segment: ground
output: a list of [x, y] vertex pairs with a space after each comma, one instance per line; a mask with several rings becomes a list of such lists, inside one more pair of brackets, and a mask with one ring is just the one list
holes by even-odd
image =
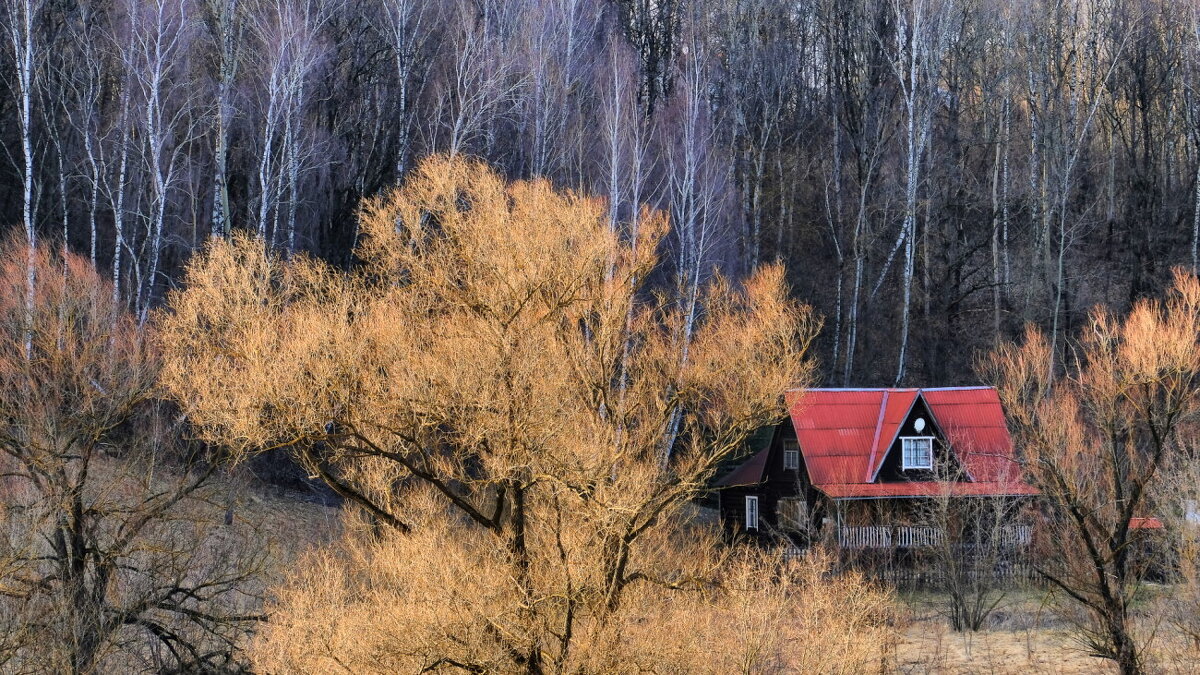
[[[1044, 590], [1027, 590], [1014, 593], [996, 613], [985, 630], [973, 634], [952, 632], [947, 620], [937, 612], [938, 603], [945, 600], [935, 594], [909, 594], [901, 596], [908, 618], [898, 634], [890, 671], [911, 674], [993, 675], [1029, 675], [1035, 673], [1104, 675], [1117, 672], [1110, 662], [1091, 656], [1073, 638], [1066, 623], [1055, 613]], [[1149, 672], [1174, 674], [1200, 673], [1200, 653], [1173, 635], [1169, 628], [1161, 626], [1156, 633]], [[1159, 588], [1157, 593], [1170, 593], [1170, 588]]]
[[1072, 674], [1081, 673], [1106, 673], [1114, 670], [1101, 660], [1088, 656], [1072, 644], [1070, 636], [1064, 631], [1048, 629], [1016, 630], [1006, 629], [992, 629], [972, 635], [951, 632], [940, 617], [933, 620], [916, 621], [909, 625], [899, 637], [896, 653], [896, 671], [903, 673], [935, 673], [1009, 675], [1036, 673]]

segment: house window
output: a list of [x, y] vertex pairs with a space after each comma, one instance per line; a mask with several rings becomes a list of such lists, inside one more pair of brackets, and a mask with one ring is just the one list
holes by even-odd
[[795, 441], [785, 441], [783, 456], [783, 468], [786, 470], [799, 470], [799, 448]]
[[933, 452], [932, 451], [933, 439], [929, 437], [918, 437], [914, 438], [902, 438], [902, 470], [923, 469], [927, 470], [932, 469]]
[[746, 530], [757, 530], [759, 526], [758, 496], [745, 496], [745, 508]]

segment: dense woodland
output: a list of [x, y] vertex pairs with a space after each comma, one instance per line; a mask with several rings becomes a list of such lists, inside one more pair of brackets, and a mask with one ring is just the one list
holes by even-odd
[[[662, 672], [849, 673], [905, 669], [902, 636], [916, 621], [897, 597], [821, 547], [745, 546], [737, 532], [721, 532], [697, 505], [755, 434], [785, 418], [782, 392], [824, 385], [991, 383], [1001, 396], [1024, 476], [1041, 494], [1024, 513], [1039, 529], [1028, 555], [1041, 583], [1031, 626], [1053, 611], [1047, 634], [1133, 674], [1194, 662], [1200, 645], [1200, 462], [1200, 94], [1200, 6], [1159, 0], [0, 0], [0, 73], [11, 94], [0, 101], [0, 209], [12, 232], [0, 249], [0, 672]], [[945, 539], [930, 556], [952, 630], [986, 631], [1010, 589], [976, 582], [964, 533], [991, 516], [946, 500], [923, 511]], [[308, 482], [259, 481], [257, 461], [302, 468]]]
[[[12, 237], [0, 255], [0, 672], [420, 672], [605, 673], [636, 669], [682, 673], [883, 672], [902, 668], [898, 640], [913, 619], [887, 588], [868, 580], [833, 542], [796, 549], [784, 535], [748, 540], [696, 512], [718, 471], [759, 431], [785, 418], [783, 391], [810, 388], [819, 374], [812, 350], [821, 324], [812, 308], [790, 297], [782, 264], [763, 264], [737, 283], [719, 274], [698, 286], [683, 275], [674, 289], [661, 279], [669, 217], [652, 208], [614, 229], [608, 201], [537, 180], [508, 180], [483, 162], [440, 154], [420, 160], [400, 186], [361, 203], [355, 265], [347, 270], [240, 231], [214, 240], [190, 260], [164, 311], [134, 313], [86, 257]], [[1139, 300], [1125, 316], [1097, 308], [1059, 359], [1052, 334], [1029, 325], [1019, 342], [1004, 341], [977, 365], [1002, 398], [1024, 476], [1041, 496], [1019, 514], [1038, 530], [1023, 555], [1044, 584], [1038, 615], [1050, 608], [1060, 636], [1131, 675], [1195, 661], [1200, 600], [1196, 432], [1200, 414], [1200, 279], [1178, 270], [1162, 301]], [[921, 528], [942, 533], [937, 544], [908, 551], [941, 593], [933, 603], [957, 632], [983, 631], [1013, 586], [997, 582], [1007, 557], [979, 533], [1015, 515], [999, 504], [952, 498], [950, 482], [921, 509]], [[245, 491], [249, 461], [281, 450], [343, 502], [319, 523], [302, 520], [303, 500], [279, 494], [275, 509]], [[1166, 537], [1145, 533], [1149, 513]]]
[[512, 178], [541, 177], [610, 200], [613, 221], [635, 221], [641, 203], [666, 210], [673, 224], [661, 277], [698, 285], [717, 268], [740, 278], [762, 261], [785, 261], [795, 294], [826, 317], [819, 358], [828, 384], [952, 383], [968, 380], [972, 354], [1033, 321], [1059, 342], [1096, 303], [1120, 309], [1166, 285], [1172, 266], [1195, 267], [1200, 224], [1200, 100], [1192, 86], [1200, 61], [1200, 36], [1192, 4], [1167, 0], [543, 0], [5, 0], [1, 70], [11, 94], [0, 103], [3, 220], [45, 239], [64, 240], [112, 278], [121, 300], [143, 318], [178, 281], [183, 262], [208, 238], [241, 229], [265, 237], [282, 251], [309, 251], [340, 266], [352, 266], [358, 203], [400, 181], [419, 158], [438, 151], [482, 157]]

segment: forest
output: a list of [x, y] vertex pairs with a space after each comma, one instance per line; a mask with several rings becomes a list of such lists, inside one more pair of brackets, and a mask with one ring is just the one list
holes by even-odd
[[484, 159], [511, 178], [537, 177], [610, 200], [613, 220], [629, 221], [644, 204], [668, 212], [673, 227], [661, 275], [700, 284], [717, 269], [739, 278], [762, 262], [783, 261], [795, 294], [826, 317], [819, 350], [823, 383], [835, 386], [969, 382], [973, 353], [1034, 323], [1059, 342], [1098, 304], [1118, 310], [1165, 287], [1174, 266], [1195, 267], [1200, 236], [1200, 127], [1194, 82], [1200, 54], [1194, 7], [1170, 0], [1022, 0], [1000, 3], [963, 0], [382, 0], [348, 3], [341, 0], [5, 0], [5, 45], [0, 66], [11, 94], [0, 105], [0, 140], [5, 148], [0, 213], [32, 237], [61, 241], [105, 271], [121, 300], [143, 319], [176, 284], [186, 260], [211, 237], [246, 230], [284, 251], [305, 251], [343, 267], [352, 266], [358, 203], [401, 180], [426, 154], [459, 153]]
[[[1200, 656], [1200, 101], [1200, 5], [1175, 0], [0, 0], [0, 146], [0, 469], [0, 673], [534, 673], [1187, 672]], [[770, 444], [811, 388], [945, 387], [980, 384], [1004, 411], [997, 427], [1023, 492], [955, 498], [974, 479], [944, 437], [896, 438], [932, 485], [894, 526], [912, 534], [902, 555], [920, 583], [897, 584], [847, 546], [841, 513], [806, 523], [823, 538], [759, 527], [758, 497], [747, 496], [741, 522], [722, 523], [720, 478]]]

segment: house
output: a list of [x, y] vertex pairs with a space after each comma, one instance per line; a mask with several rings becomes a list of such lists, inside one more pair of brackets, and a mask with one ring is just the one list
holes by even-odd
[[[934, 388], [816, 389], [788, 392], [789, 417], [775, 428], [768, 444], [722, 478], [718, 489], [721, 518], [730, 530], [761, 537], [784, 535], [800, 546], [820, 539], [844, 549], [917, 547], [940, 535], [937, 530], [920, 521], [916, 506], [927, 497], [1023, 499], [1038, 492], [1022, 480], [998, 393], [991, 387]], [[1031, 535], [1028, 526], [1013, 525], [1010, 536], [1025, 544]]]

